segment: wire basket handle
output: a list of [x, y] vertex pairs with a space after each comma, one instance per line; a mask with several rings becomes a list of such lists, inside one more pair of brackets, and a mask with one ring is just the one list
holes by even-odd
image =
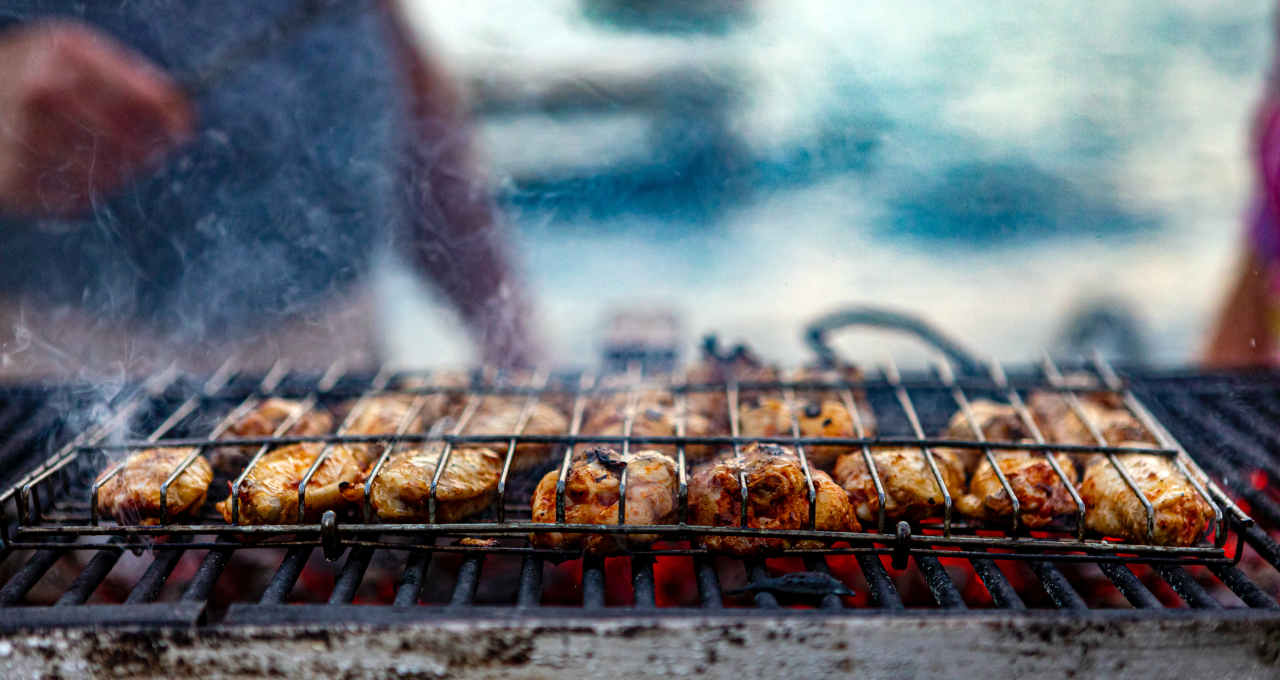
[[982, 365], [969, 350], [920, 318], [905, 312], [872, 306], [856, 306], [839, 310], [820, 317], [809, 324], [804, 331], [804, 339], [824, 365], [834, 365], [840, 363], [840, 359], [828, 343], [828, 333], [851, 326], [869, 326], [875, 328], [897, 330], [910, 334], [947, 356], [962, 374], [976, 374], [982, 371]]

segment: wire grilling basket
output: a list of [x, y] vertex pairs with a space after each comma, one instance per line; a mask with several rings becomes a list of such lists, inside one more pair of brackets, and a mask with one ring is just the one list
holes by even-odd
[[[1047, 356], [1037, 369], [1006, 374], [1000, 364], [963, 365], [959, 375], [945, 359], [928, 371], [904, 374], [889, 360], [874, 377], [809, 380], [694, 382], [679, 374], [604, 376], [582, 371], [542, 372], [517, 377], [476, 371], [463, 383], [435, 380], [439, 374], [382, 370], [373, 375], [349, 373], [338, 363], [319, 377], [293, 374], [281, 363], [260, 378], [240, 374], [232, 361], [198, 385], [171, 371], [156, 376], [116, 408], [112, 417], [79, 434], [0, 497], [8, 522], [9, 548], [72, 548], [98, 536], [129, 546], [160, 539], [167, 548], [213, 547], [232, 540], [237, 548], [322, 546], [326, 555], [337, 556], [346, 548], [530, 554], [554, 560], [578, 557], [579, 550], [538, 547], [529, 535], [550, 533], [658, 537], [652, 545], [620, 549], [635, 556], [706, 554], [701, 540], [718, 535], [820, 542], [818, 547], [772, 549], [767, 555], [888, 555], [899, 565], [910, 556], [1070, 562], [1226, 565], [1240, 558], [1243, 533], [1253, 523], [1201, 469], [1107, 363], [1095, 355], [1081, 370], [1065, 373]], [[1145, 511], [1147, 539], [1155, 535], [1155, 510], [1129, 472], [1121, 453], [1165, 456], [1213, 511], [1205, 538], [1191, 546], [1162, 546], [1149, 540], [1124, 542], [1085, 533], [1085, 503], [1055, 458], [1057, 454], [1100, 455], [1114, 468]], [[808, 522], [802, 528], [776, 529], [746, 526], [747, 485], [739, 468], [742, 514], [736, 526], [700, 526], [690, 522], [689, 481], [695, 464], [686, 453], [694, 447], [712, 447], [738, 457], [752, 441], [792, 447], [801, 466], [808, 495]], [[627, 524], [627, 469], [621, 473], [616, 522], [592, 524], [566, 523], [565, 483], [577, 450], [594, 445], [610, 446], [623, 452], [658, 446], [673, 449], [678, 481], [678, 513], [674, 524]], [[817, 531], [814, 467], [807, 453], [816, 447], [835, 447], [862, 456], [874, 483], [878, 512], [861, 532]], [[98, 494], [129, 453], [152, 448], [192, 448], [162, 486], [160, 521], [150, 525], [122, 524], [98, 514]], [[277, 447], [308, 441], [325, 445], [297, 486], [298, 523], [242, 524], [238, 491], [261, 458]], [[430, 481], [425, 522], [378, 522], [370, 505], [370, 490], [396, 447], [439, 442], [443, 449]], [[504, 456], [492, 504], [483, 513], [459, 522], [439, 521], [437, 490], [456, 450], [481, 443]], [[1043, 528], [1021, 527], [1019, 500], [993, 457], [1002, 451], [1026, 451], [1046, 459], [1070, 493], [1074, 511]], [[873, 452], [888, 447], [908, 447], [922, 456], [942, 498], [942, 509], [928, 518], [908, 523], [886, 516], [886, 491]], [[949, 488], [934, 457], [938, 449], [975, 451], [990, 462], [1014, 510], [1004, 518], [981, 521], [959, 516], [954, 505], [962, 489]], [[363, 505], [341, 516], [329, 510], [314, 521], [306, 510], [308, 482], [339, 445], [368, 445], [376, 453], [364, 481]], [[712, 393], [726, 405], [727, 432], [691, 437], [679, 418], [674, 436], [643, 436], [633, 431], [638, 395], [658, 391], [685, 413], [687, 400]], [[387, 394], [404, 395], [410, 405], [389, 435], [346, 434], [351, 416], [333, 434], [302, 436], [285, 434], [312, 409], [348, 402], [354, 415], [363, 401]], [[167, 495], [173, 483], [203, 453], [226, 446], [252, 447], [253, 455], [236, 477], [215, 480], [203, 509], [192, 516], [170, 517]], [[814, 392], [835, 394], [854, 419], [854, 437], [802, 437], [794, 404]], [[1096, 445], [1050, 443], [1025, 403], [1031, 393], [1057, 393], [1094, 438]], [[1101, 393], [1122, 404], [1156, 444], [1145, 448], [1112, 446], [1080, 400]], [[792, 419], [786, 436], [744, 437], [738, 403], [746, 393], [779, 395]], [[1031, 441], [987, 441], [972, 412], [977, 397], [1012, 405], [1032, 432]], [[302, 403], [269, 437], [225, 437], [229, 424], [270, 397], [286, 397]], [[516, 399], [521, 408], [510, 433], [464, 434], [486, 398]], [[584, 434], [584, 417], [593, 404], [608, 397], [627, 404], [621, 435]], [[533, 481], [552, 469], [556, 471], [555, 522], [532, 522], [530, 500]], [[570, 422], [562, 434], [529, 434], [524, 431], [538, 403], [561, 404]], [[410, 428], [433, 397], [448, 397], [460, 405], [431, 428]], [[969, 423], [973, 436], [967, 440], [929, 436], [957, 412]], [[531, 472], [513, 466], [522, 445], [539, 445], [553, 452]], [[230, 523], [211, 511], [221, 489], [229, 489]], [[1234, 551], [1227, 549], [1231, 534], [1238, 536]]]

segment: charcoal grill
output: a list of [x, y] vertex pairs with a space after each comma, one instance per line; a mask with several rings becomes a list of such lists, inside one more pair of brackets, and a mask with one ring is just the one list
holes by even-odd
[[[169, 370], [123, 393], [93, 427], [70, 428], [64, 417], [81, 389], [10, 388], [0, 396], [0, 462], [30, 467], [3, 488], [3, 556], [11, 569], [0, 590], [0, 657], [12, 656], [16, 668], [107, 666], [122, 674], [137, 666], [175, 673], [201, 659], [219, 673], [347, 671], [375, 675], [394, 667], [408, 675], [485, 674], [499, 665], [518, 675], [577, 665], [615, 672], [651, 672], [657, 667], [724, 676], [767, 661], [798, 672], [863, 668], [881, 672], [945, 670], [962, 658], [1000, 668], [1151, 671], [1235, 668], [1242, 675], [1273, 673], [1280, 654], [1280, 549], [1267, 529], [1280, 528], [1280, 509], [1273, 482], [1280, 474], [1280, 374], [1116, 369], [1097, 356], [1061, 368], [1050, 359], [1007, 371], [944, 348], [950, 356], [927, 370], [901, 372], [890, 360], [873, 377], [831, 383], [793, 382], [694, 384], [666, 375], [605, 384], [590, 371], [543, 372], [522, 382], [477, 371], [468, 387], [434, 385], [426, 371], [346, 371], [340, 362], [319, 376], [276, 365], [263, 376], [240, 372], [233, 361], [201, 380]], [[1171, 457], [1215, 511], [1206, 540], [1187, 548], [1124, 543], [1086, 535], [1079, 516], [1035, 532], [1010, 521], [982, 523], [953, 517], [947, 492], [941, 519], [913, 524], [878, 521], [856, 533], [777, 530], [687, 525], [687, 445], [712, 443], [736, 449], [753, 440], [795, 446], [842, 445], [864, 453], [881, 446], [915, 446], [945, 491], [931, 447], [968, 448], [990, 455], [992, 443], [929, 437], [980, 395], [1023, 406], [1032, 389], [1060, 392], [1087, 425], [1075, 395], [1102, 390], [1116, 394], [1159, 443], [1141, 451]], [[257, 445], [256, 461], [271, 445], [305, 441], [373, 443], [386, 455], [396, 443], [427, 440], [456, 444], [482, 441], [507, 452], [496, 502], [487, 514], [463, 523], [380, 524], [326, 513], [319, 522], [272, 526], [231, 526], [210, 513], [151, 526], [126, 526], [96, 515], [94, 477], [122, 452], [157, 446]], [[564, 525], [564, 479], [574, 445], [674, 445], [680, 472], [680, 523], [669, 526]], [[448, 430], [388, 435], [216, 439], [232, 415], [271, 395], [327, 404], [389, 391], [428, 395], [448, 390], [466, 394], [466, 405]], [[581, 435], [584, 405], [594, 395], [660, 384], [678, 399], [713, 389], [726, 395], [732, 432], [716, 437], [646, 437]], [[877, 420], [880, 435], [835, 439], [739, 436], [736, 407], [740, 391], [776, 391], [788, 399], [819, 389], [838, 390], [852, 413], [863, 394]], [[522, 441], [558, 445], [557, 525], [529, 521], [530, 480], [512, 472], [511, 458]], [[830, 595], [796, 604], [767, 591], [731, 598], [725, 591], [795, 569], [831, 573], [855, 589], [853, 599]], [[605, 558], [531, 546], [527, 536], [537, 531], [659, 534], [654, 547]], [[827, 539], [827, 548], [783, 550], [745, 561], [709, 554], [690, 539], [708, 534]], [[496, 435], [460, 435], [481, 397], [495, 394], [526, 396], [518, 431]], [[520, 433], [535, 400], [555, 398], [572, 404], [572, 428], [564, 435], [531, 436]], [[1113, 447], [1092, 426], [1097, 446], [1001, 443], [997, 449], [1103, 453], [1133, 487]], [[122, 557], [134, 551], [146, 567], [116, 599], [102, 592]], [[299, 577], [326, 568], [332, 580], [320, 603], [298, 603]], [[33, 596], [55, 565], [77, 570], [56, 596]], [[361, 594], [373, 564], [396, 572], [393, 585], [372, 596]], [[271, 567], [245, 563], [237, 555], [271, 554]], [[244, 574], [265, 571], [260, 585]]]

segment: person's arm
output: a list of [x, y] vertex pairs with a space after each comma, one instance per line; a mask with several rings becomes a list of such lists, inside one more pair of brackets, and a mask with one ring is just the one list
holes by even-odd
[[108, 37], [82, 25], [66, 21], [42, 21], [28, 25], [8, 26], [0, 36], [0, 215], [24, 217], [62, 216], [85, 211], [96, 196], [113, 190], [190, 133], [193, 115], [185, 97], [170, 79], [144, 59]]
[[408, 255], [419, 270], [433, 281], [457, 309], [479, 345], [484, 362], [505, 366], [528, 365], [535, 359], [539, 348], [530, 319], [530, 308], [525, 286], [514, 269], [507, 236], [497, 223], [488, 188], [474, 164], [471, 127], [459, 89], [437, 63], [423, 56], [397, 2], [385, 2], [396, 50], [406, 78], [413, 127], [409, 144], [411, 195]]
[[1267, 326], [1268, 310], [1265, 271], [1248, 247], [1239, 264], [1235, 278], [1222, 307], [1203, 355], [1203, 363], [1210, 367], [1223, 368], [1266, 365], [1275, 350]]

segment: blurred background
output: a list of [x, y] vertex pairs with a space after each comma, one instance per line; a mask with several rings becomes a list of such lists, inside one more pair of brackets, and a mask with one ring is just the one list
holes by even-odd
[[[670, 1], [575, 0], [444, 2], [405, 0], [424, 41], [466, 84], [480, 130], [486, 168], [538, 302], [553, 360], [583, 364], [595, 358], [602, 319], [612, 310], [659, 306], [679, 312], [690, 344], [704, 331], [750, 341], [769, 358], [795, 363], [808, 357], [799, 333], [806, 321], [848, 303], [878, 304], [918, 313], [982, 352], [1013, 360], [1032, 358], [1042, 349], [1098, 342], [1122, 357], [1137, 352], [1158, 364], [1193, 361], [1234, 265], [1251, 178], [1246, 150], [1248, 118], [1264, 81], [1272, 40], [1271, 2], [1185, 0], [847, 3], [842, 0]], [[406, 273], [394, 268], [378, 282], [391, 358], [415, 364], [466, 361], [471, 350], [455, 324]], [[891, 350], [877, 335], [853, 334], [836, 343], [851, 354], [881, 356]]]

